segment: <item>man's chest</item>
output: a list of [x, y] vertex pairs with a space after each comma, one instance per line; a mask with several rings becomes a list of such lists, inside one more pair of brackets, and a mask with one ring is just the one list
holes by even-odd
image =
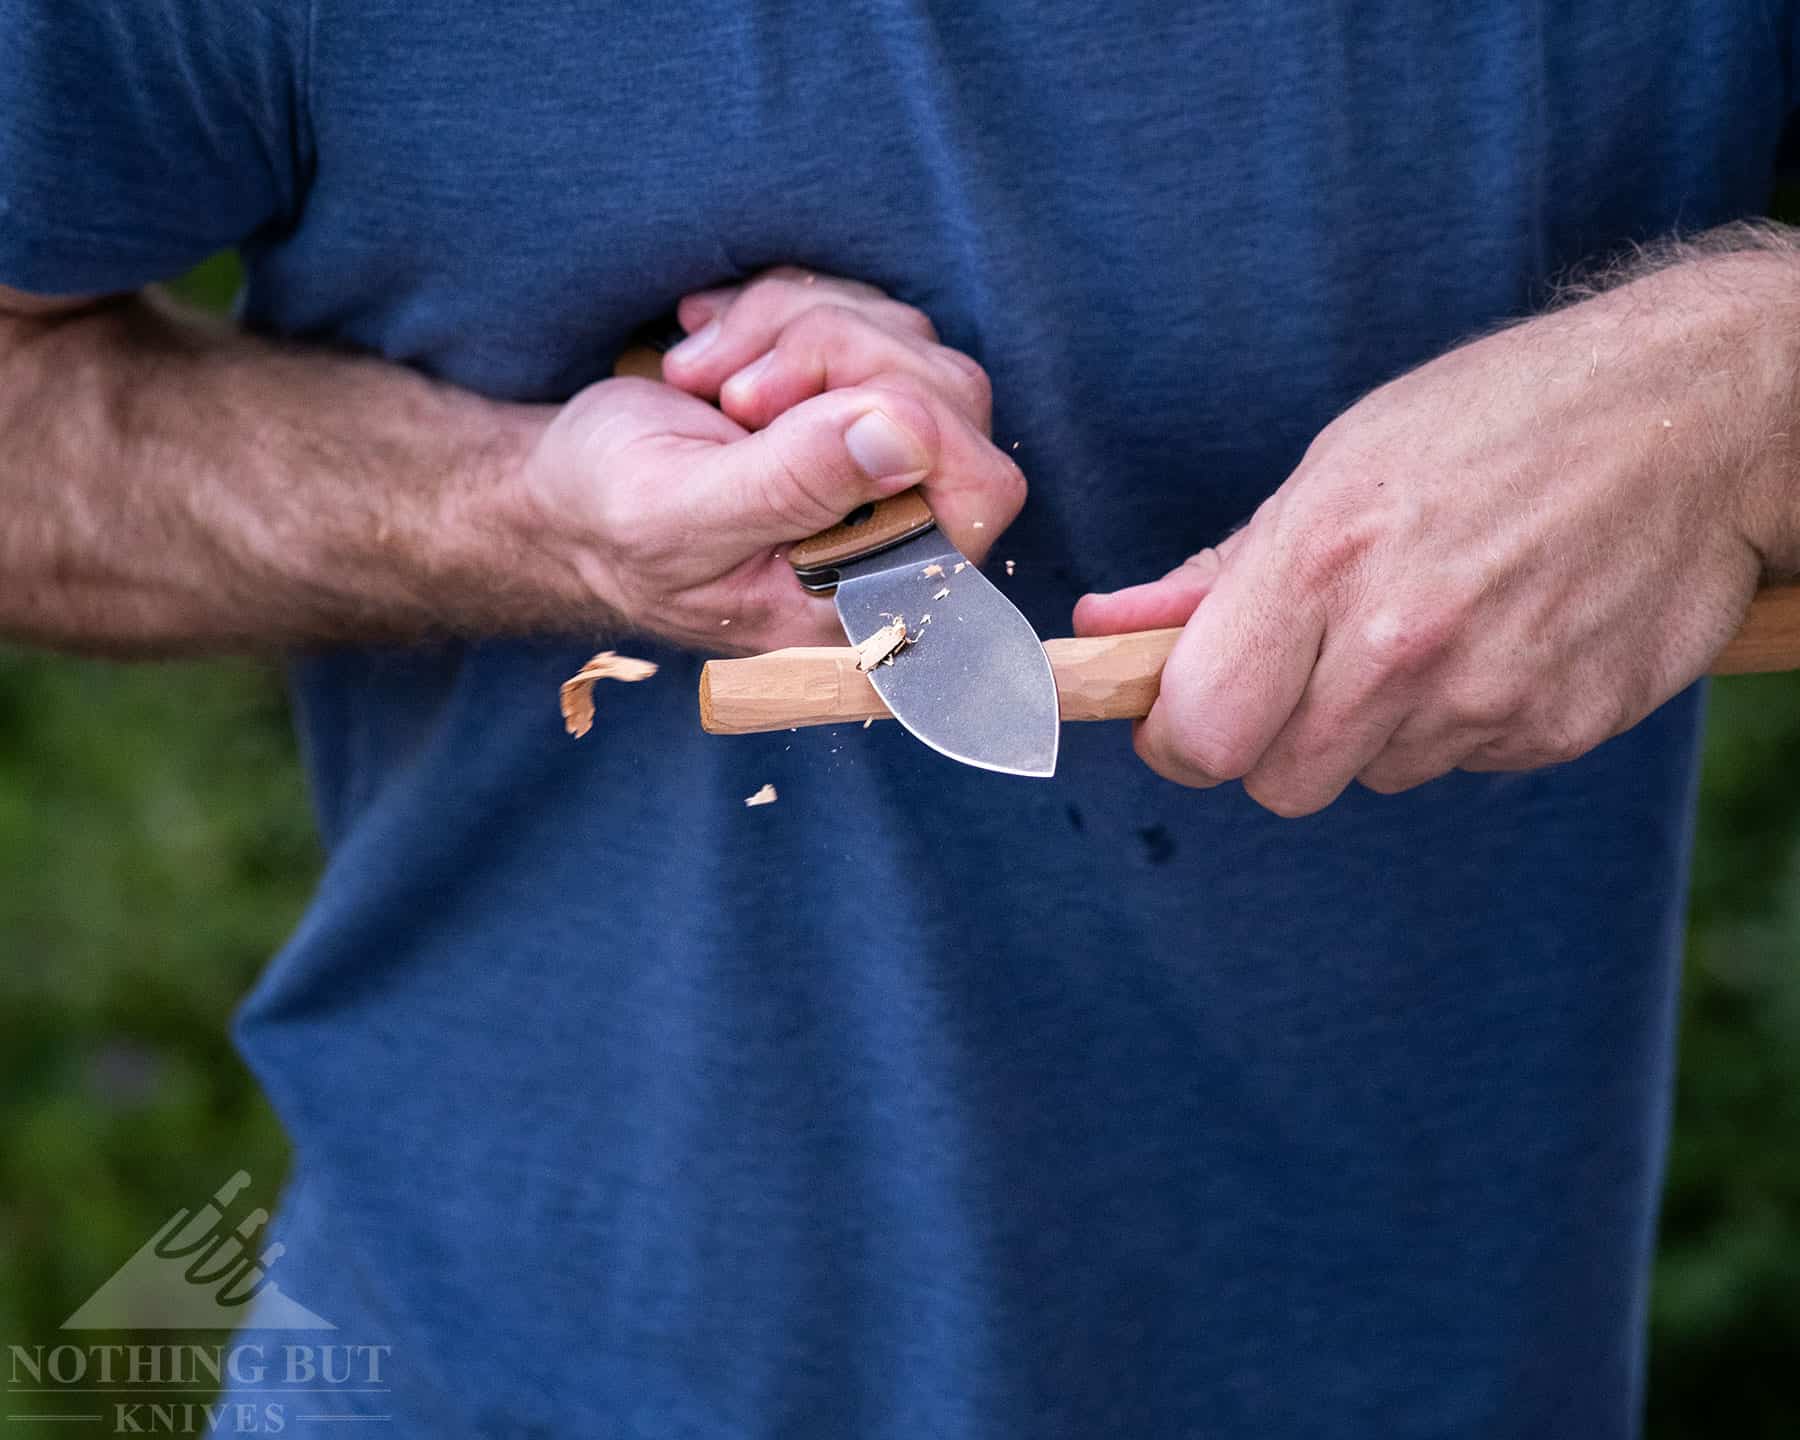
[[1081, 414], [1088, 439], [1155, 459], [1234, 458], [1287, 454], [1358, 391], [1526, 303], [1553, 269], [1630, 236], [1706, 224], [1760, 203], [1785, 105], [1785, 37], [1758, 6], [1480, 4], [1449, 12], [1420, 0], [1370, 4], [938, 4], [858, 0], [835, 6], [552, 4], [501, 8], [441, 0], [369, 8], [322, 0], [309, 90], [318, 166], [299, 229], [257, 259], [253, 310], [274, 327], [344, 338], [492, 393], [555, 399], [604, 374], [623, 335], [684, 292], [788, 261], [869, 280], [921, 306], [994, 373], [1003, 422], [1041, 426], [1048, 408]]

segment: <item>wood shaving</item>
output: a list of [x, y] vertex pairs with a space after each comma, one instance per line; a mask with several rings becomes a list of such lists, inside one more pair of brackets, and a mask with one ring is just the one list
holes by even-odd
[[748, 808], [774, 804], [778, 798], [777, 788], [771, 783], [764, 783], [758, 791], [744, 799], [743, 803]]
[[600, 652], [588, 660], [578, 673], [561, 684], [560, 705], [567, 733], [576, 738], [582, 737], [591, 729], [595, 711], [592, 696], [594, 684], [603, 678], [635, 683], [649, 678], [658, 671], [655, 663], [619, 655], [610, 650]]
[[1012, 577], [1015, 573], [1015, 562], [1009, 559], [1004, 562], [1006, 574]]
[[867, 672], [883, 661], [891, 663], [892, 654], [906, 643], [907, 631], [904, 618], [896, 616], [890, 624], [877, 631], [856, 647], [858, 671]]
[[720, 627], [729, 626], [732, 622], [730, 618], [725, 618], [720, 621]]
[[940, 564], [934, 563], [924, 567], [921, 573], [922, 577], [936, 577], [943, 575], [943, 568]]
[[862, 728], [866, 730], [872, 726], [875, 717], [870, 716], [865, 718]]
[[954, 567], [953, 574], [960, 574], [966, 567], [969, 562], [963, 561], [957, 563]]
[[972, 521], [972, 528], [978, 530], [985, 528], [985, 522], [980, 520]]
[[947, 586], [939, 589], [930, 597], [934, 601], [941, 600], [947, 597], [950, 593]]

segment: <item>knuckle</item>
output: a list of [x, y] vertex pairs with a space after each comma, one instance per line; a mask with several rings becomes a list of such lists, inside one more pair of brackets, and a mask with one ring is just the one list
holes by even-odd
[[938, 359], [953, 375], [953, 384], [959, 396], [968, 408], [985, 422], [991, 413], [993, 398], [992, 380], [983, 366], [965, 353], [946, 347], [939, 347]]
[[922, 409], [931, 412], [934, 416], [943, 409], [943, 401], [931, 388], [916, 377], [902, 370], [887, 370], [858, 387], [864, 398], [878, 404], [891, 399], [901, 405], [912, 407], [912, 414]]
[[998, 508], [997, 518], [1009, 524], [1023, 509], [1028, 493], [1028, 484], [1023, 473], [1015, 463], [998, 451], [992, 455], [993, 463], [987, 469], [988, 478], [986, 486], [989, 504]]
[[1134, 726], [1133, 747], [1138, 756], [1152, 772], [1173, 783], [1190, 787], [1206, 787], [1217, 783], [1214, 777], [1199, 771], [1184, 757], [1172, 749], [1160, 727], [1153, 720]]
[[785, 440], [770, 447], [768, 463], [758, 468], [755, 479], [758, 505], [767, 514], [797, 537], [802, 537], [830, 523], [840, 508], [830, 502], [831, 487], [826, 469], [817, 459]]
[[1242, 779], [1243, 790], [1260, 806], [1281, 818], [1296, 819], [1315, 813], [1324, 807], [1325, 802], [1290, 776], [1265, 774], [1260, 771], [1253, 771]]
[[883, 299], [876, 308], [884, 322], [896, 328], [907, 330], [935, 343], [938, 339], [938, 332], [930, 317], [921, 309], [908, 303], [891, 299]]
[[1239, 779], [1251, 771], [1260, 757], [1243, 736], [1220, 727], [1215, 717], [1197, 714], [1193, 705], [1177, 702], [1170, 712], [1170, 730], [1178, 756], [1193, 768], [1219, 781]]
[[850, 307], [834, 302], [824, 302], [807, 308], [787, 324], [781, 335], [781, 343], [791, 343], [814, 349], [832, 348], [844, 338], [847, 332], [860, 328], [863, 324], [862, 318]]
[[1403, 609], [1385, 606], [1366, 618], [1360, 628], [1360, 640], [1363, 650], [1377, 670], [1386, 673], [1411, 673], [1425, 667], [1445, 653], [1456, 630], [1456, 618], [1440, 608]]
[[1544, 731], [1534, 749], [1537, 763], [1546, 766], [1566, 764], [1579, 758], [1592, 748], [1593, 743], [1583, 727], [1563, 723]]
[[1378, 794], [1395, 795], [1417, 787], [1443, 772], [1441, 768], [1431, 766], [1414, 757], [1403, 756], [1378, 762], [1365, 769], [1357, 778], [1361, 785]]
[[736, 329], [759, 329], [779, 324], [782, 319], [792, 313], [805, 290], [796, 280], [771, 272], [766, 272], [750, 282], [725, 314], [724, 323]]

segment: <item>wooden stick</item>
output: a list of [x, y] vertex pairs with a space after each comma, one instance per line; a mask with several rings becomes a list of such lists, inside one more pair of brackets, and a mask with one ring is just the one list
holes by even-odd
[[[866, 676], [856, 668], [857, 651], [847, 647], [797, 647], [747, 658], [709, 661], [703, 668], [699, 687], [702, 728], [716, 734], [754, 733], [796, 727], [892, 718]], [[1180, 629], [1163, 629], [1104, 637], [1050, 639], [1043, 645], [1054, 671], [1063, 721], [1131, 719], [1146, 715], [1158, 694], [1161, 670]], [[1744, 625], [1715, 662], [1714, 675], [1800, 669], [1800, 584], [1766, 588], [1756, 597]]]

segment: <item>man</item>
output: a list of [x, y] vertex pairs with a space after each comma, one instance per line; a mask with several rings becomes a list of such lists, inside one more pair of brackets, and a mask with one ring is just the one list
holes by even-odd
[[[548, 7], [217, 0], [110, 6], [3, 0], [0, 232], [4, 629], [16, 639], [117, 653], [286, 645], [329, 863], [312, 911], [243, 1009], [239, 1038], [294, 1138], [283, 1285], [355, 1338], [393, 1345], [391, 1411], [407, 1434], [1628, 1436], [1637, 1424], [1646, 1272], [1662, 1150], [1702, 675], [1764, 573], [1791, 568], [1800, 262], [1779, 232], [1728, 235], [1583, 302], [1528, 320], [1565, 266], [1758, 212], [1793, 95], [1794, 23], [1765, 4], [1125, 6]], [[1057, 780], [1033, 784], [950, 765], [892, 727], [717, 740], [694, 724], [698, 653], [824, 640], [833, 626], [776, 554], [863, 500], [918, 484], [960, 546], [1017, 561], [1006, 587], [1045, 633], [1187, 624], [1133, 757], [1112, 727], [1067, 727]], [[215, 331], [134, 292], [228, 243], [247, 258], [242, 334]], [[603, 638], [660, 663], [655, 681], [602, 694], [595, 734], [570, 743], [547, 697]], [[603, 381], [627, 334], [678, 299], [690, 339], [659, 384]]]

